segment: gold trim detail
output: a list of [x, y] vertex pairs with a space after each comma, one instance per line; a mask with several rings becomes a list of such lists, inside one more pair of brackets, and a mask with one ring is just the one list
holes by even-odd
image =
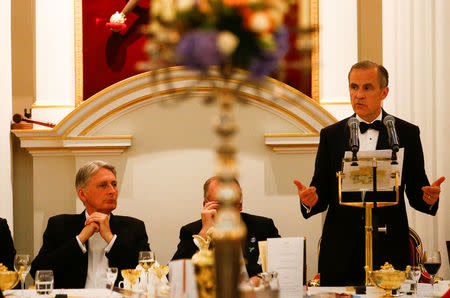
[[34, 105], [33, 103], [32, 108], [32, 109], [49, 108], [75, 108], [75, 105]]
[[320, 69], [320, 58], [319, 54], [320, 50], [319, 45], [320, 38], [319, 37], [319, 0], [311, 0], [311, 26], [317, 29], [313, 33], [312, 40], [313, 38], [313, 49], [311, 59], [311, 95], [314, 100], [318, 102], [320, 98], [320, 78], [319, 73]]
[[10, 132], [15, 133], [21, 133], [25, 132], [29, 133], [33, 133], [40, 132], [38, 133], [49, 132], [54, 131], [56, 126], [55, 127], [51, 129], [45, 130], [39, 129], [41, 130], [25, 129], [14, 129], [10, 130]]
[[276, 137], [319, 137], [320, 135], [321, 134], [313, 133], [305, 133], [307, 134], [299, 133], [301, 134], [293, 133], [288, 133], [286, 134], [265, 134], [264, 137], [269, 137], [267, 138]]
[[19, 137], [21, 141], [22, 140], [94, 140], [115, 139], [132, 139], [132, 136], [86, 136], [66, 137], [61, 136], [51, 137], [41, 137], [37, 136], [39, 137]]
[[92, 146], [86, 147], [80, 146], [82, 147], [30, 147], [26, 149], [30, 152], [41, 151], [92, 151], [96, 149], [99, 150], [111, 150], [111, 151], [120, 149], [123, 150], [129, 147], [127, 146]]
[[83, 13], [82, 4], [82, 0], [75, 0], [74, 3], [74, 52], [75, 58], [74, 62], [75, 80], [75, 106], [79, 106], [83, 101], [83, 18], [82, 11]]
[[[97, 98], [102, 95], [103, 95], [117, 87], [119, 87], [129, 82], [143, 77], [149, 76], [151, 75], [150, 71], [142, 74], [126, 79], [108, 87], [97, 93], [88, 99], [84, 101], [72, 111], [67, 115], [56, 125], [54, 129], [57, 129], [75, 113], [80, 109], [84, 107], [92, 102]], [[100, 108], [119, 98], [136, 91], [145, 88], [158, 84], [171, 82], [176, 80], [172, 79], [172, 80], [159, 81], [148, 84], [142, 85], [135, 88], [122, 93], [114, 97], [103, 103], [100, 107], [84, 116], [67, 130], [64, 134], [64, 136], [71, 132], [75, 127], [89, 116], [94, 113]], [[163, 69], [161, 70], [156, 70], [156, 72], [163, 72], [170, 69]], [[173, 70], [177, 70], [182, 67], [173, 67]], [[186, 78], [179, 78], [179, 80], [183, 80]]]
[[331, 101], [320, 101], [320, 105], [351, 105], [351, 103], [349, 100], [348, 102], [340, 101], [335, 102]]
[[[168, 90], [161, 91], [156, 93], [146, 95], [135, 99], [115, 108], [102, 116], [92, 123], [82, 131], [79, 135], [82, 136], [86, 134], [105, 119], [127, 107], [142, 101], [156, 97], [174, 93], [182, 92], [187, 90], [192, 87], [185, 87], [181, 88], [176, 88]], [[256, 96], [251, 94], [240, 92], [240, 95], [254, 100], [265, 104], [283, 112], [291, 117], [312, 131], [316, 132], [318, 131], [305, 121], [293, 113], [282, 107], [272, 102]], [[218, 88], [210, 87], [195, 87], [192, 91], [205, 91], [209, 92]]]
[[268, 146], [274, 148], [317, 148], [318, 146], [318, 144], [265, 144]]
[[[194, 80], [199, 77], [195, 75], [190, 76], [178, 77], [160, 81], [158, 81], [142, 85], [122, 93], [106, 101], [96, 109], [85, 115], [65, 132], [64, 137], [68, 134], [78, 125], [88, 117], [94, 113], [99, 109], [114, 101], [115, 100], [133, 92], [149, 87], [160, 84], [186, 80]], [[84, 102], [70, 113], [61, 121], [57, 125], [54, 129], [59, 127], [78, 110], [92, 102], [97, 98], [114, 89], [131, 81], [152, 75], [152, 72], [146, 72], [119, 82], [106, 88], [94, 95]], [[337, 119], [315, 101], [300, 91], [288, 85], [273, 78], [267, 77], [265, 78], [272, 83], [290, 91], [306, 100], [315, 106], [328, 116], [337, 123]], [[293, 105], [301, 110], [325, 127], [327, 125], [313, 114], [298, 103], [284, 96], [281, 96], [272, 91], [249, 83], [246, 83], [241, 85], [243, 85], [272, 94], [276, 95], [281, 99]], [[179, 66], [164, 69], [156, 70], [157, 73], [161, 73], [182, 70], [186, 68]], [[211, 76], [206, 79], [209, 80], [223, 81], [223, 78], [215, 76]], [[239, 85], [240, 80], [229, 80]], [[306, 126], [312, 129], [311, 130], [316, 132], [317, 131], [308, 124]], [[237, 69], [238, 72], [247, 73], [243, 70]], [[307, 123], [302, 120], [300, 123]], [[270, 101], [264, 101], [267, 103]]]
[[[186, 68], [179, 66], [157, 70], [153, 72], [148, 72], [137, 75], [116, 83], [104, 89], [83, 102], [61, 120], [52, 130], [56, 130], [64, 124], [70, 117], [81, 109], [85, 107], [99, 97], [118, 87], [135, 80], [150, 76], [161, 73], [183, 70]], [[70, 133], [73, 129], [88, 117], [103, 107], [115, 100], [126, 95], [136, 91], [153, 85], [198, 78], [195, 74], [190, 76], [178, 77], [169, 79], [164, 81], [157, 81], [142, 85], [130, 90], [124, 92], [104, 102], [98, 107], [86, 114], [67, 130], [62, 134], [65, 136]], [[294, 94], [299, 96], [313, 105], [335, 122], [338, 120], [333, 116], [316, 101], [307, 96], [298, 90], [288, 85], [273, 78], [267, 77], [265, 79], [275, 85], [288, 90]], [[256, 90], [260, 90], [276, 96], [300, 109], [323, 126], [328, 126], [320, 119], [319, 119], [307, 109], [288, 97], [279, 95], [276, 91], [266, 89], [256, 85], [246, 82], [244, 85]], [[299, 122], [303, 124], [314, 132], [318, 132], [302, 119]], [[209, 80], [218, 80], [222, 81], [223, 79], [219, 77], [212, 76], [207, 78]], [[273, 104], [269, 104], [270, 101], [259, 99], [259, 101], [263, 102], [271, 106], [276, 106]], [[246, 71], [237, 69], [236, 72], [246, 73]], [[241, 83], [241, 80], [232, 80], [232, 82]], [[277, 105], [281, 111], [286, 112], [288, 111], [286, 109], [282, 109]], [[288, 113], [291, 117], [295, 114]], [[295, 119], [301, 119], [295, 115]], [[28, 130], [30, 131], [37, 132], [37, 130]], [[252, 97], [256, 100], [258, 100], [256, 97]]]

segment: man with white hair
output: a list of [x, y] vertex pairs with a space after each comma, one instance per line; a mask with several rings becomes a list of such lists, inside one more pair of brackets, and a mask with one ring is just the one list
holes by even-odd
[[35, 275], [36, 270], [51, 269], [54, 273], [54, 288], [104, 288], [106, 284], [106, 271], [108, 267], [116, 267], [120, 270], [122, 269], [135, 268], [138, 263], [139, 251], [146, 251], [150, 250], [144, 223], [136, 218], [115, 215], [111, 213], [117, 206], [118, 191], [115, 167], [103, 161], [92, 161], [82, 166], [77, 173], [75, 185], [79, 199], [83, 202], [85, 209], [81, 214], [62, 214], [50, 218], [43, 236], [43, 244], [37, 256], [32, 263], [31, 274]]

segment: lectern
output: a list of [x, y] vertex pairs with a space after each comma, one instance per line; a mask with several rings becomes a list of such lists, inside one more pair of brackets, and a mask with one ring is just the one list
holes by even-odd
[[[369, 267], [370, 271], [373, 271], [373, 247], [372, 240], [373, 234], [372, 209], [390, 206], [397, 205], [399, 200], [399, 186], [401, 179], [401, 172], [403, 161], [403, 149], [401, 149], [397, 157], [394, 161], [390, 150], [382, 150], [359, 152], [357, 163], [352, 156], [352, 152], [346, 152], [342, 162], [342, 171], [337, 172], [338, 182], [338, 186], [339, 204], [354, 207], [365, 208], [365, 265]], [[361, 192], [361, 201], [348, 201], [344, 200], [346, 192]], [[368, 274], [366, 271], [365, 285], [373, 285], [369, 278]], [[379, 231], [386, 232], [386, 226]]]

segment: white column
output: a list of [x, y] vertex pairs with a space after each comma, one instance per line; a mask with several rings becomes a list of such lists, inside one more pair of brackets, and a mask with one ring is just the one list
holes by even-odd
[[320, 73], [320, 104], [338, 119], [348, 117], [352, 112], [351, 105], [342, 103], [349, 103], [347, 75], [350, 68], [358, 60], [357, 11], [357, 1], [351, 0], [343, 0], [339, 1], [329, 0], [320, 0], [319, 9], [320, 40], [319, 45]]
[[0, 72], [0, 93], [1, 97], [0, 104], [0, 185], [0, 217], [6, 218], [11, 229], [13, 224], [13, 209], [12, 192], [11, 169], [11, 155], [10, 132], [10, 126], [12, 115], [12, 84], [11, 61], [11, 1], [5, 1], [2, 5], [0, 12], [0, 23], [3, 31], [0, 37], [0, 65], [2, 69]]
[[[450, 159], [448, 155], [450, 123], [449, 117], [450, 105], [448, 98], [450, 59], [448, 55], [450, 51], [450, 28], [447, 23], [450, 16], [450, 2], [446, 0], [400, 0], [396, 1], [383, 1], [383, 61], [390, 74], [390, 93], [385, 103], [385, 107], [388, 112], [396, 115], [419, 126], [421, 130], [421, 138], [424, 151], [426, 170], [431, 183], [441, 176], [446, 176], [450, 180]], [[446, 180], [441, 186], [441, 197], [439, 209], [437, 216], [433, 217], [410, 209], [408, 213], [409, 223], [421, 236], [425, 249], [440, 249], [442, 258], [442, 265], [439, 275], [446, 279], [450, 279], [450, 271], [445, 241], [450, 240], [450, 202], [448, 198], [450, 191], [450, 181]]]
[[75, 101], [74, 50], [74, 0], [45, 0], [36, 2], [36, 101], [33, 107], [33, 119], [38, 120], [52, 122], [58, 122], [73, 109]]

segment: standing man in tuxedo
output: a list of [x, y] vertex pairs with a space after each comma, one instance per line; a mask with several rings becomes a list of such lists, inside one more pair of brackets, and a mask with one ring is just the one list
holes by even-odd
[[36, 270], [45, 269], [51, 269], [54, 273], [54, 288], [104, 288], [106, 283], [106, 271], [108, 267], [116, 267], [120, 270], [124, 269], [135, 268], [138, 263], [139, 251], [146, 251], [150, 250], [144, 223], [136, 218], [115, 215], [111, 213], [117, 206], [118, 191], [115, 167], [103, 161], [92, 161], [82, 166], [77, 173], [75, 184], [78, 196], [85, 206], [85, 210], [80, 214], [68, 214], [58, 215], [50, 218], [43, 236], [43, 244], [37, 256], [32, 262], [31, 275], [35, 275]]
[[[203, 208], [201, 214], [201, 219], [183, 226], [180, 231], [180, 241], [178, 245], [177, 250], [172, 259], [173, 260], [187, 258], [191, 258], [198, 249], [198, 245], [194, 242], [193, 235], [199, 235], [205, 238], [207, 230], [214, 226], [214, 222], [220, 205], [216, 200], [216, 194], [220, 181], [218, 177], [212, 177], [207, 180], [204, 185], [204, 193]], [[247, 228], [247, 235], [243, 249], [243, 255], [247, 262], [246, 267], [249, 277], [252, 277], [263, 271], [261, 267], [258, 263], [259, 254], [258, 241], [263, 241], [269, 238], [278, 238], [280, 237], [272, 219], [241, 212], [241, 217]], [[240, 203], [235, 207], [242, 211], [242, 191], [237, 180], [234, 183], [240, 195]]]
[[0, 218], [0, 263], [7, 267], [9, 271], [14, 271], [14, 259], [16, 252], [10, 230], [6, 219]]
[[[323, 129], [320, 134], [320, 141], [315, 163], [315, 171], [309, 188], [295, 180], [301, 204], [301, 211], [305, 219], [328, 209], [323, 229], [319, 259], [319, 272], [321, 276], [321, 286], [346, 285], [364, 284], [365, 245], [364, 238], [364, 208], [339, 205], [336, 172], [341, 170], [344, 151], [350, 151], [349, 138], [348, 118]], [[441, 177], [430, 186], [424, 167], [424, 160], [418, 127], [399, 118], [395, 118], [395, 126], [400, 144], [404, 149], [404, 157], [399, 201], [398, 205], [373, 209], [374, 230], [373, 235], [373, 265], [375, 270], [387, 260], [397, 269], [404, 270], [409, 261], [408, 237], [409, 232], [404, 193], [406, 193], [410, 206], [417, 210], [434, 216], [437, 211], [441, 184], [445, 178]], [[382, 103], [389, 91], [387, 70], [382, 66], [369, 61], [362, 61], [352, 66], [348, 76], [351, 103], [356, 117], [361, 122], [359, 138], [361, 151], [366, 151], [390, 148], [388, 133], [382, 122], [387, 114], [382, 108]], [[379, 227], [387, 227], [386, 233], [377, 232]]]

